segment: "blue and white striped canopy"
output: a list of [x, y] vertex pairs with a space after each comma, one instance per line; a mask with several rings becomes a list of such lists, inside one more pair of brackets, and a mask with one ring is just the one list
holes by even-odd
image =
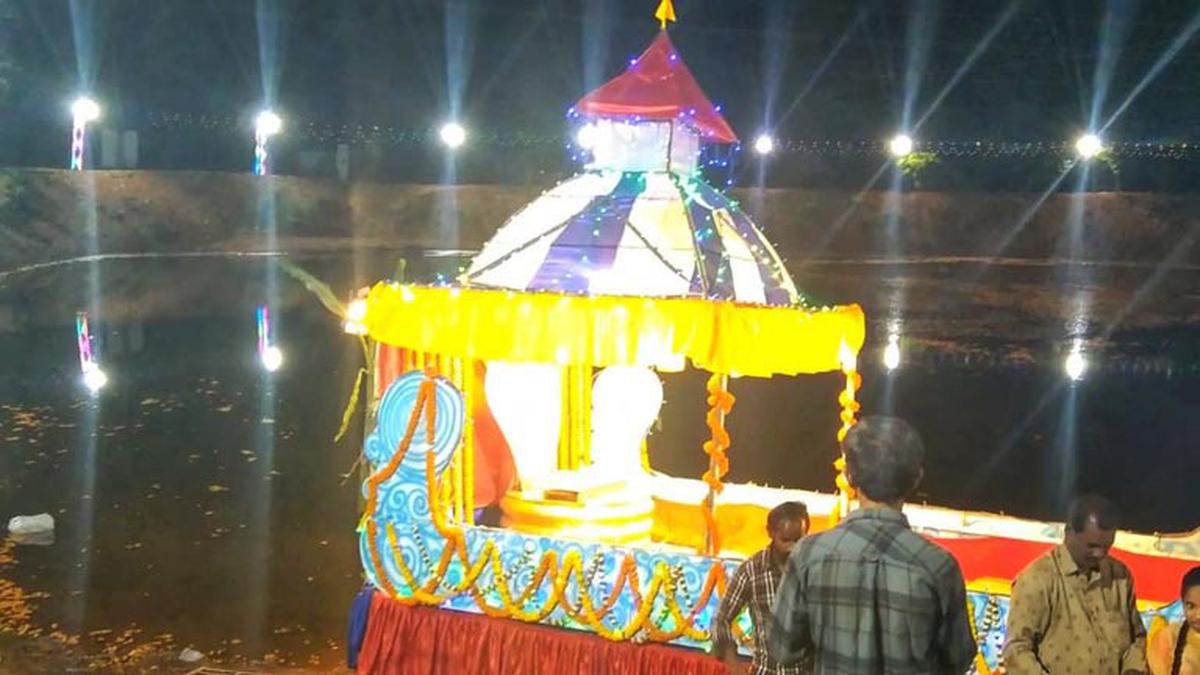
[[735, 203], [696, 176], [682, 176], [666, 171], [643, 172], [597, 171], [575, 175], [539, 197], [509, 220], [474, 259], [462, 281], [473, 286], [530, 291], [546, 291], [581, 294], [662, 297], [695, 297], [770, 305], [797, 305], [797, 290], [776, 252], [755, 224]]

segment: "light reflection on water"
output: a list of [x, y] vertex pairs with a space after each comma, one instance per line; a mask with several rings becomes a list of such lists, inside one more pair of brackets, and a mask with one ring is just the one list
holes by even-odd
[[[97, 323], [112, 382], [97, 401], [80, 388], [72, 327], [81, 272], [63, 267], [4, 280], [0, 303], [19, 303], [34, 321], [19, 331], [0, 335], [0, 517], [47, 511], [59, 521], [54, 546], [18, 548], [13, 578], [30, 591], [45, 591], [36, 622], [82, 632], [138, 625], [148, 638], [166, 633], [209, 654], [272, 654], [295, 663], [338, 661], [350, 599], [361, 583], [355, 543], [357, 485], [340, 480], [356, 458], [357, 435], [337, 446], [331, 441], [362, 353], [314, 298], [290, 279], [280, 278], [279, 343], [287, 356], [282, 371], [266, 377], [256, 359], [254, 309], [262, 300], [262, 262], [253, 260], [105, 261], [107, 292], [103, 306], [121, 320]], [[1170, 378], [1163, 366], [1131, 371], [1100, 363], [1074, 388], [1064, 388], [1060, 348], [1049, 329], [1015, 303], [1003, 315], [1002, 288], [961, 289], [943, 306], [921, 294], [926, 279], [906, 278], [909, 314], [894, 318], [871, 303], [888, 297], [887, 284], [858, 267], [839, 274], [801, 273], [797, 280], [837, 302], [863, 298], [868, 315], [901, 322], [906, 332], [903, 365], [890, 375], [879, 364], [887, 327], [876, 332], [862, 358], [865, 412], [890, 408], [913, 421], [926, 437], [929, 453], [923, 497], [931, 503], [1053, 518], [1065, 484], [1114, 493], [1140, 529], [1171, 531], [1200, 524], [1188, 477], [1200, 470], [1190, 439], [1200, 437], [1200, 418], [1191, 413], [1200, 394], [1186, 331], [1147, 329], [1135, 336], [1140, 357], [1127, 345], [1108, 346], [1109, 363], [1165, 363], [1153, 357], [1175, 353]], [[730, 479], [828, 490], [832, 484], [837, 375], [735, 381]], [[697, 477], [704, 469], [703, 373], [665, 375], [667, 404], [650, 446], [655, 469]], [[300, 262], [341, 293], [394, 272], [396, 252], [361, 257], [336, 256]], [[460, 258], [450, 255], [410, 259], [410, 280], [455, 275]], [[1006, 271], [1006, 282], [1035, 285], [1040, 278]], [[1076, 422], [1069, 435], [1059, 431], [1071, 405]], [[989, 313], [987, 331], [972, 323], [974, 313]], [[60, 325], [41, 325], [37, 318], [61, 314]], [[1013, 334], [992, 333], [1008, 324]]]

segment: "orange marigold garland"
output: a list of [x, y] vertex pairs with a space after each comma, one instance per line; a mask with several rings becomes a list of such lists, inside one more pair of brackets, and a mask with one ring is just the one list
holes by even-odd
[[729, 461], [726, 452], [730, 445], [730, 437], [724, 426], [725, 417], [732, 409], [736, 398], [727, 391], [728, 378], [725, 374], [714, 373], [709, 379], [707, 385], [709, 410], [705, 417], [712, 438], [704, 443], [703, 448], [709, 459], [709, 467], [702, 478], [709, 487], [703, 510], [706, 526], [705, 545], [701, 553], [712, 555], [718, 554], [721, 549], [718, 525], [716, 518], [716, 498], [724, 489], [723, 477], [728, 473]]
[[[839, 444], [843, 442], [850, 430], [857, 422], [857, 414], [862, 406], [856, 399], [857, 392], [861, 387], [862, 379], [857, 370], [857, 356], [848, 346], [842, 345], [842, 363], [846, 381], [845, 388], [839, 393], [838, 400], [841, 408], [840, 417], [842, 424], [837, 434]], [[839, 493], [838, 508], [834, 515], [840, 518], [848, 514], [851, 501], [856, 498], [855, 491], [850, 484], [845, 471], [846, 463], [844, 454], [840, 454], [833, 464], [837, 474], [835, 482]]]
[[706, 416], [706, 422], [711, 434], [711, 439], [705, 442], [703, 446], [704, 452], [710, 457], [710, 468], [703, 474], [703, 480], [715, 493], [720, 493], [724, 486], [722, 479], [729, 469], [729, 462], [726, 451], [730, 446], [730, 437], [724, 426], [724, 417], [731, 411], [736, 399], [725, 389], [725, 375], [713, 374], [709, 379], [707, 385], [709, 410]]

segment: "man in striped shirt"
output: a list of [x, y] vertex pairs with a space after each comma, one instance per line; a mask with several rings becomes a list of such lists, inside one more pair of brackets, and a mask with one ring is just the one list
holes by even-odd
[[776, 663], [766, 651], [766, 635], [770, 620], [770, 614], [784, 566], [793, 547], [809, 530], [809, 516], [806, 506], [799, 502], [785, 502], [772, 509], [767, 516], [767, 531], [771, 540], [770, 544], [740, 565], [721, 599], [720, 605], [711, 625], [713, 655], [727, 665], [732, 673], [745, 673], [737, 658], [737, 642], [732, 631], [732, 624], [743, 608], [748, 608], [753, 625], [755, 642], [753, 660], [749, 671], [750, 675], [805, 675], [810, 672], [804, 663], [786, 666]]
[[915, 430], [898, 418], [865, 418], [849, 432], [844, 443], [847, 477], [858, 492], [860, 507], [833, 529], [806, 538], [792, 551], [773, 610], [768, 645], [772, 657], [782, 664], [801, 662], [811, 653], [817, 675], [961, 675], [969, 669], [977, 652], [968, 620], [964, 582], [957, 562], [945, 551], [912, 531], [900, 509], [922, 477], [923, 445]]

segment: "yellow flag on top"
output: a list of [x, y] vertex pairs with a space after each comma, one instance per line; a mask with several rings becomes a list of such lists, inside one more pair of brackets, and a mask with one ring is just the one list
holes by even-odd
[[666, 28], [668, 22], [676, 22], [676, 17], [672, 0], [661, 0], [655, 13], [655, 17], [660, 21], [660, 25], [662, 29]]

